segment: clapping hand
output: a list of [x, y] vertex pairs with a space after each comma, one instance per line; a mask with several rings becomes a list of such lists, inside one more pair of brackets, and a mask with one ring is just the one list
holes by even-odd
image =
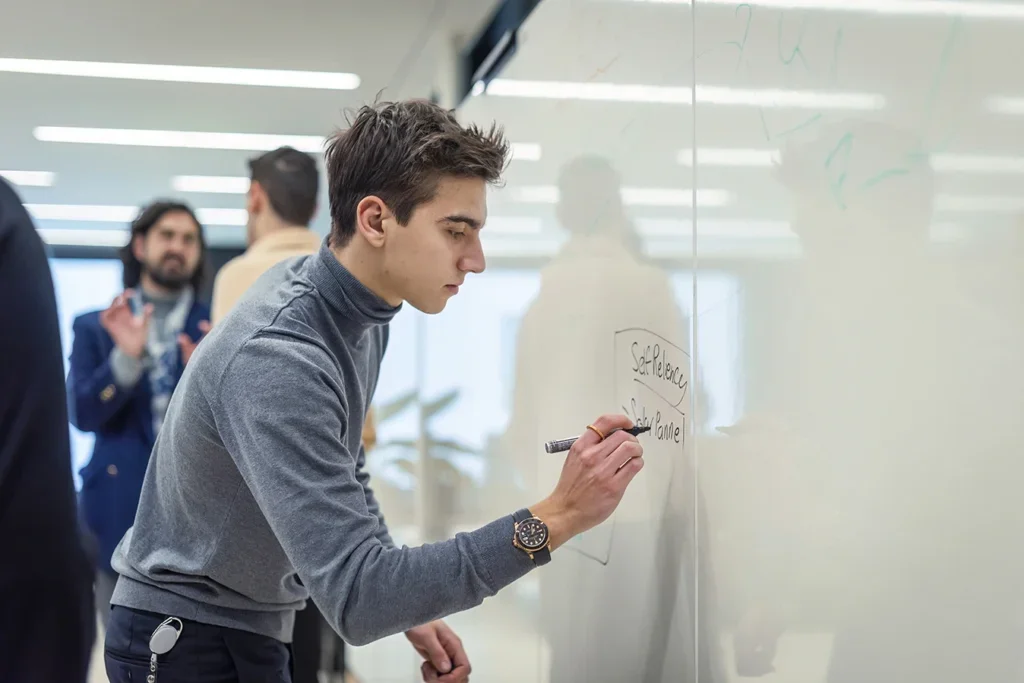
[[153, 310], [152, 304], [145, 304], [141, 315], [136, 315], [131, 306], [131, 300], [134, 295], [134, 290], [128, 289], [121, 294], [117, 296], [109, 307], [100, 313], [100, 322], [102, 326], [110, 335], [115, 344], [124, 354], [137, 359], [141, 359], [147, 343], [149, 326]]

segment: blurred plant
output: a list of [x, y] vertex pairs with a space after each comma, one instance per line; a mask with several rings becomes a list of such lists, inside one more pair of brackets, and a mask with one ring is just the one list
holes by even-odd
[[[435, 436], [430, 429], [432, 420], [453, 405], [459, 397], [459, 390], [451, 390], [435, 399], [422, 403], [419, 418], [420, 422], [418, 432], [425, 441], [425, 453], [431, 460], [429, 471], [433, 474], [435, 484], [449, 491], [459, 490], [471, 476], [456, 464], [460, 455], [480, 457], [478, 450], [452, 439], [446, 439]], [[419, 443], [417, 438], [380, 441], [375, 450], [395, 452], [394, 461], [404, 472], [414, 477], [417, 475], [417, 467]], [[418, 402], [419, 394], [413, 390], [377, 407], [378, 427], [401, 414]]]

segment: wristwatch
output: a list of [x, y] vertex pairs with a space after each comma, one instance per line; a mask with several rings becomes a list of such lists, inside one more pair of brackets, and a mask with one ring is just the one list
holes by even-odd
[[550, 539], [548, 527], [543, 521], [536, 517], [526, 508], [513, 513], [514, 526], [513, 545], [517, 548], [527, 553], [532, 561], [538, 566], [542, 566], [550, 561], [551, 557], [549, 546]]

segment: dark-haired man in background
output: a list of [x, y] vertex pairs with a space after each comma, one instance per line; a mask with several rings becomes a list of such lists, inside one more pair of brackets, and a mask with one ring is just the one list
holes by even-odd
[[195, 298], [202, 280], [205, 247], [201, 225], [188, 205], [170, 201], [157, 201], [143, 208], [131, 227], [129, 242], [121, 250], [124, 290], [108, 308], [83, 314], [73, 321], [73, 342], [67, 386], [70, 420], [78, 429], [96, 434], [92, 458], [81, 471], [82, 483], [80, 503], [85, 524], [98, 545], [96, 589], [96, 607], [105, 626], [116, 576], [109, 565], [115, 547], [134, 519], [147, 463], [171, 395], [199, 339], [208, 328], [209, 309]]
[[250, 161], [250, 185], [247, 195], [247, 251], [224, 265], [217, 274], [214, 285], [211, 314], [213, 324], [217, 324], [260, 276], [273, 265], [287, 258], [314, 253], [319, 249], [322, 238], [308, 227], [316, 212], [319, 178], [315, 160], [309, 155], [287, 146], [266, 153]]

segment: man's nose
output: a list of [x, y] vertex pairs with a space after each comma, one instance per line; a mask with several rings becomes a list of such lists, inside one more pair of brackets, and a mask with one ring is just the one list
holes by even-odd
[[484, 272], [486, 266], [486, 262], [481, 243], [477, 240], [471, 249], [463, 256], [459, 265], [460, 270], [464, 272], [469, 272], [477, 274]]

